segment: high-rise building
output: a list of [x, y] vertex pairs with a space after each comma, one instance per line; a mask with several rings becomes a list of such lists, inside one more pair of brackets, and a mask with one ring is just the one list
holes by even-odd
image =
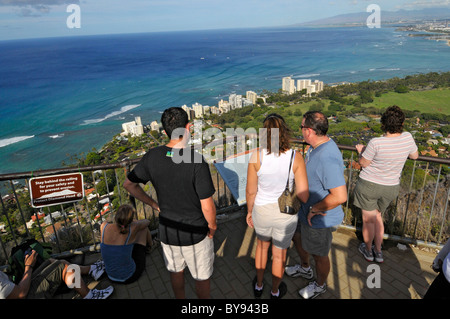
[[192, 109], [193, 109], [195, 113], [195, 117], [198, 118], [204, 117], [203, 116], [204, 112], [203, 110], [203, 106], [197, 102], [196, 103], [192, 105]]
[[306, 87], [307, 91], [307, 95], [311, 96], [311, 94], [316, 92], [316, 86], [313, 84], [311, 84]]
[[316, 93], [323, 91], [323, 81], [315, 80], [314, 82], [315, 88], [315, 92], [318, 92]]
[[184, 110], [185, 110], [188, 115], [188, 120], [192, 120], [190, 112], [191, 109], [190, 109], [186, 104], [180, 107]]
[[213, 106], [211, 106], [210, 109], [211, 114], [219, 115], [220, 114], [220, 110], [219, 107]]
[[311, 85], [311, 80], [309, 79], [300, 79], [302, 80], [297, 80], [297, 91], [300, 91], [307, 88], [308, 85]]
[[151, 121], [150, 128], [153, 131], [159, 131], [160, 125], [157, 121], [153, 121], [152, 123]]
[[218, 103], [218, 105], [220, 112], [225, 113], [229, 112], [231, 109], [230, 103], [228, 101], [224, 101], [222, 98]]
[[135, 117], [135, 121], [124, 123], [122, 125], [123, 132], [120, 134], [124, 135], [128, 135], [130, 134], [133, 136], [139, 136], [143, 134], [144, 132], [143, 126], [140, 117]]
[[257, 94], [255, 92], [251, 91], [247, 91], [246, 94], [246, 98], [252, 102], [252, 104], [256, 104], [257, 96]]
[[284, 93], [291, 94], [295, 93], [296, 88], [295, 87], [295, 80], [291, 79], [291, 77], [283, 77], [282, 80], [282, 90]]
[[229, 103], [232, 111], [233, 110], [237, 108], [242, 108], [242, 95], [232, 94], [230, 94], [229, 99]]

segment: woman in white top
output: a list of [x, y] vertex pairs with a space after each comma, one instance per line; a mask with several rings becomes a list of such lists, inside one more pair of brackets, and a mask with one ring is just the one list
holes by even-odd
[[[355, 189], [354, 196], [355, 194], [354, 205], [362, 209], [363, 228], [362, 233], [365, 241], [359, 246], [359, 250], [368, 261], [383, 262], [383, 258], [381, 248], [384, 232], [384, 227], [382, 215], [392, 201], [397, 197], [399, 192], [400, 176], [407, 158], [414, 159], [418, 159], [418, 150], [415, 142], [412, 136], [409, 132], [403, 132], [403, 125], [405, 118], [404, 112], [397, 106], [395, 105], [388, 108], [381, 116], [381, 128], [386, 133], [381, 137], [373, 138], [365, 148], [362, 144], [355, 145], [360, 157], [359, 162], [362, 168]], [[374, 244], [374, 248], [372, 252], [372, 244]]]
[[[265, 135], [261, 140], [261, 148], [253, 153], [249, 162], [247, 175], [246, 198], [248, 212], [247, 217], [247, 222], [250, 227], [254, 228], [257, 236], [257, 244], [255, 258], [256, 276], [253, 282], [255, 297], [261, 297], [263, 286], [263, 277], [268, 257], [268, 250], [272, 241], [272, 283], [271, 298], [281, 298], [286, 292], [286, 286], [282, 281], [286, 259], [286, 253], [297, 226], [297, 214], [293, 215], [281, 213], [278, 204], [278, 199], [284, 190], [289, 175], [289, 183], [291, 191], [295, 180], [295, 187], [298, 198], [303, 202], [307, 201], [309, 193], [305, 164], [301, 154], [296, 154], [290, 147], [290, 131], [282, 117], [277, 114], [269, 114], [263, 122]], [[289, 169], [292, 154], [293, 156], [291, 171]], [[274, 140], [276, 145], [272, 146]]]

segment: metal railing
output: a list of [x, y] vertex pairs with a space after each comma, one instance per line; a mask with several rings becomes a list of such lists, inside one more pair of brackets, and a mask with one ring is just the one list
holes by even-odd
[[[133, 159], [114, 164], [106, 164], [82, 167], [71, 167], [0, 175], [0, 187], [1, 217], [4, 222], [4, 227], [0, 234], [0, 265], [5, 263], [10, 249], [27, 237], [33, 237], [40, 241], [52, 243], [55, 258], [63, 257], [86, 252], [99, 250], [99, 227], [103, 220], [113, 215], [118, 206], [125, 203], [132, 203], [137, 209], [137, 218], [148, 218], [154, 222], [154, 229], [157, 229], [158, 213], [142, 203], [129, 196], [122, 186], [125, 176], [140, 159]], [[416, 161], [408, 160], [402, 175], [400, 196], [384, 215], [386, 237], [409, 243], [419, 243], [439, 247], [450, 237], [450, 224], [448, 212], [448, 204], [450, 193], [450, 181], [447, 173], [450, 159], [420, 156]], [[29, 206], [28, 180], [33, 177], [82, 172], [84, 176], [86, 188], [91, 192], [80, 202], [36, 209]], [[348, 192], [348, 201], [343, 205], [345, 216], [342, 226], [359, 229], [362, 223], [360, 210], [353, 206], [353, 189], [359, 173], [359, 168], [354, 156], [356, 152], [355, 146], [338, 145], [343, 154]], [[210, 167], [216, 190], [214, 197], [219, 216], [226, 218], [227, 213], [245, 209], [237, 204], [226, 184], [212, 163]], [[306, 144], [301, 140], [293, 140], [293, 146], [304, 154]], [[148, 185], [145, 190], [156, 198], [156, 194], [152, 186]], [[34, 215], [35, 223], [26, 222]], [[106, 213], [103, 205], [110, 205]], [[44, 214], [47, 221], [41, 220]], [[57, 208], [59, 213], [55, 214]]]

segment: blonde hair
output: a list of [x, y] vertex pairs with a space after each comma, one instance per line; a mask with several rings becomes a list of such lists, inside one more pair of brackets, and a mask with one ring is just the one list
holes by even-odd
[[136, 212], [133, 206], [126, 204], [125, 205], [121, 205], [118, 209], [114, 218], [114, 222], [116, 223], [119, 228], [121, 234], [126, 234], [128, 231], [128, 227], [131, 223], [133, 220], [135, 212]]

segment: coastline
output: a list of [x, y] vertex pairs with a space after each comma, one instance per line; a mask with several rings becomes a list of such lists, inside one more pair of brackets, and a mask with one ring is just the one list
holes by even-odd
[[[266, 103], [265, 107], [268, 107], [274, 109], [276, 113], [285, 113], [288, 108], [292, 108], [292, 106], [278, 106], [274, 103], [275, 104], [267, 105]], [[446, 121], [447, 127], [450, 123], [450, 109], [449, 107], [449, 111], [445, 112], [444, 113], [447, 119]], [[419, 94], [426, 94], [423, 92], [427, 92], [435, 90], [436, 89], [426, 89], [428, 90], [424, 90], [412, 91], [415, 92], [422, 92]], [[367, 122], [367, 120], [360, 121], [356, 121], [352, 118], [347, 118], [349, 121], [354, 122], [362, 123], [363, 122]], [[341, 84], [338, 86], [338, 90], [340, 85], [342, 89], [350, 84], [345, 82]], [[112, 150], [108, 150], [106, 146], [109, 143], [107, 143], [102, 147], [102, 151], [106, 151], [107, 152]], [[213, 126], [217, 126], [220, 124], [212, 122], [207, 125]], [[369, 102], [365, 107], [361, 106], [363, 108], [369, 108], [367, 109], [373, 108], [371, 107]], [[406, 112], [413, 112], [414, 114], [414, 111], [408, 109], [402, 108]], [[441, 113], [437, 111], [435, 112], [431, 112], [430, 110], [429, 114], [441, 114]], [[362, 82], [353, 83], [351, 84], [358, 85], [365, 82], [366, 81], [360, 81]], [[254, 106], [248, 106], [252, 109], [256, 108], [261, 106], [252, 105]], [[333, 120], [332, 120], [330, 124], [330, 132], [333, 124], [334, 126]], [[353, 135], [358, 135], [361, 133], [356, 130]], [[450, 87], [447, 87], [444, 89], [450, 93]], [[288, 122], [289, 118], [290, 117], [287, 117], [283, 114], [283, 115]], [[241, 109], [235, 109], [234, 111], [239, 112], [240, 112]], [[289, 110], [287, 111], [291, 113], [295, 112], [296, 111]], [[141, 154], [143, 154], [148, 150], [146, 149], [140, 151], [145, 151]], [[391, 78], [393, 79], [386, 80], [385, 82], [395, 79], [396, 78]], [[150, 132], [146, 132], [145, 134], [150, 135]], [[200, 120], [204, 121], [204, 119], [202, 118], [198, 120]], [[226, 126], [232, 123], [228, 123], [224, 126]], [[373, 116], [369, 116], [368, 118], [375, 117]], [[450, 74], [450, 72], [446, 72], [446, 74]], [[403, 93], [395, 93], [400, 95]], [[338, 132], [338, 136], [342, 133]], [[447, 156], [446, 156], [448, 159], [448, 152], [447, 150]], [[277, 94], [273, 92], [272, 92], [271, 94]], [[321, 98], [318, 100], [320, 101], [323, 99]], [[433, 156], [438, 156], [436, 155], [430, 155]], [[220, 118], [220, 114], [218, 117]], [[163, 135], [159, 136], [162, 137]], [[162, 140], [159, 141], [162, 142]]]
[[[113, 134], [105, 143], [101, 145], [95, 153], [99, 154], [104, 153], [114, 153], [117, 151], [112, 149], [108, 149], [108, 145], [113, 145], [122, 131], [116, 130]], [[93, 153], [95, 151], [90, 151], [83, 155], [83, 153], [79, 154], [71, 154], [72, 158], [80, 160], [80, 159], [85, 160], [89, 153]], [[361, 81], [359, 82], [351, 83], [345, 82], [333, 87], [339, 89], [340, 87], [344, 88], [350, 85], [358, 85], [367, 81]], [[286, 107], [278, 106], [275, 104], [269, 106], [277, 110], [278, 107], [279, 112], [284, 112], [285, 109], [287, 109]], [[151, 137], [155, 141], [156, 141], [154, 137], [152, 137], [148, 128], [150, 126], [149, 123], [143, 123], [147, 128], [145, 135]], [[135, 154], [132, 156], [136, 156], [136, 154], [140, 153], [140, 155], [144, 154], [147, 149], [139, 149], [138, 153], [136, 149], [130, 154]], [[419, 93], [423, 95], [427, 92], [433, 91], [433, 89], [427, 89], [423, 91], [416, 91], [419, 92], [426, 92], [424, 93]], [[67, 163], [66, 166], [71, 166], [76, 165], [76, 163]], [[381, 82], [387, 82], [393, 79], [396, 79], [396, 77], [389, 79]], [[62, 168], [66, 165], [62, 165], [57, 167], [52, 168]], [[6, 174], [10, 174], [11, 172], [6, 173], [0, 173], [0, 175]], [[326, 87], [331, 87], [331, 85], [327, 83]], [[112, 162], [107, 162], [102, 164], [111, 163], [115, 163], [114, 161]], [[450, 87], [445, 89], [450, 92]], [[217, 125], [217, 123], [211, 123], [211, 125]], [[80, 155], [85, 156], [84, 158], [79, 157]], [[271, 94], [276, 94], [275, 92], [271, 92]], [[303, 114], [306, 110], [302, 110]], [[151, 141], [147, 141], [147, 143], [151, 143]], [[450, 72], [445, 72], [445, 74], [450, 73]], [[258, 106], [251, 106], [254, 108]], [[400, 98], [403, 95], [399, 95]], [[292, 109], [290, 112], [293, 113]], [[443, 114], [448, 113], [447, 111]], [[54, 136], [50, 138], [55, 138]], [[158, 141], [161, 143], [161, 140]], [[127, 149], [128, 147], [124, 148]], [[450, 116], [450, 114], [447, 115]]]
[[[0, 148], [0, 164], [4, 172], [43, 169], [60, 166], [62, 161], [70, 161], [66, 154], [75, 155], [88, 152], [94, 147], [99, 149], [119, 132], [122, 123], [132, 120], [135, 115], [141, 116], [144, 124], [160, 118], [159, 112], [167, 107], [200, 102], [205, 105], [217, 105], [217, 101], [233, 92], [244, 94], [248, 90], [259, 92], [265, 88], [274, 91], [280, 86], [280, 78], [291, 75], [295, 79], [313, 76], [326, 83], [351, 82], [385, 79], [442, 70], [450, 70], [450, 52], [439, 42], [432, 51], [427, 41], [408, 41], [405, 34], [388, 27], [378, 30], [356, 27], [345, 29], [330, 28], [322, 29], [282, 30], [271, 28], [254, 30], [200, 31], [168, 34], [163, 37], [154, 34], [105, 36], [97, 38], [77, 38], [75, 43], [83, 53], [90, 45], [95, 54], [71, 54], [58, 39], [37, 40], [29, 47], [28, 42], [4, 43], [4, 55], [12, 62], [0, 68], [0, 73], [14, 76], [2, 77], [5, 82], [4, 108], [15, 112], [5, 112], [0, 120], [3, 127], [0, 139], [28, 136], [36, 137]], [[40, 59], [30, 59], [38, 48], [44, 49], [50, 45], [61, 48], [53, 54], [59, 58], [48, 67], [46, 53]], [[28, 72], [31, 79], [38, 79], [39, 86], [34, 85], [35, 81], [18, 82], [22, 77], [19, 72]], [[143, 105], [114, 117], [109, 115], [121, 111], [125, 105]], [[20, 59], [13, 54], [17, 44], [24, 48]], [[123, 44], [134, 43], [137, 50], [129, 50]], [[168, 48], [169, 44], [171, 49], [161, 50], [149, 51], [153, 46]], [[112, 47], [110, 51], [98, 55], [105, 46]], [[313, 35], [318, 41], [311, 41]], [[48, 75], [42, 80], [42, 74]]]

